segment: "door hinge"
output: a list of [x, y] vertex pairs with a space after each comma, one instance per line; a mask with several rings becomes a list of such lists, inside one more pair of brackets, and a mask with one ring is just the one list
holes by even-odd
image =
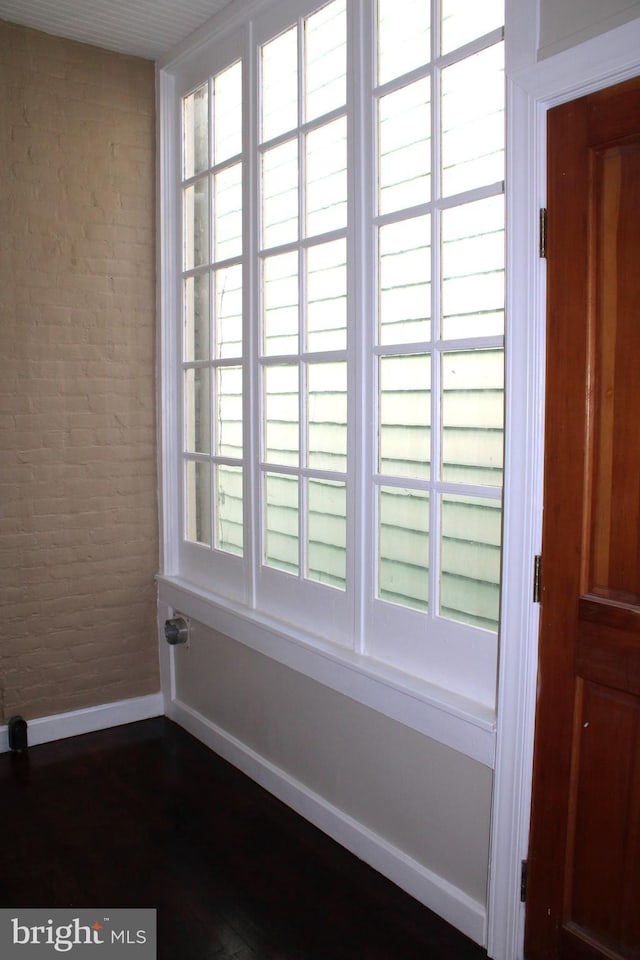
[[533, 596], [532, 598], [534, 603], [540, 603], [541, 597], [541, 590], [542, 586], [541, 582], [542, 576], [542, 556], [537, 554], [534, 558], [533, 573]]
[[547, 258], [547, 227], [548, 225], [547, 208], [540, 208], [539, 215], [539, 254], [540, 258]]
[[528, 864], [527, 859], [521, 862], [520, 896], [520, 902], [525, 904], [527, 897]]

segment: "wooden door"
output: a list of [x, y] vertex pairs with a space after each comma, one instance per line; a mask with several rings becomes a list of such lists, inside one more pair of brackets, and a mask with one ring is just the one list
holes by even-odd
[[640, 959], [640, 78], [556, 108], [549, 115], [547, 386], [540, 651], [525, 941], [526, 958]]

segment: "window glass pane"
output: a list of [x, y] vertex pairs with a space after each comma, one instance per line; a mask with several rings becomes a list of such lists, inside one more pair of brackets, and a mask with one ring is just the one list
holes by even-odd
[[309, 364], [307, 368], [308, 414], [308, 428], [307, 433], [308, 451], [307, 458], [308, 466], [317, 469], [340, 471], [346, 471], [347, 437], [347, 371], [346, 362]]
[[243, 446], [243, 428], [242, 367], [224, 367], [217, 368], [216, 411], [216, 454], [227, 457], [241, 458]]
[[297, 575], [299, 571], [299, 483], [297, 478], [274, 473], [267, 473], [264, 478], [264, 549], [263, 558], [266, 566], [273, 567]]
[[430, 0], [378, 0], [378, 82], [382, 84], [430, 61], [431, 57], [430, 44]]
[[384, 213], [428, 202], [431, 195], [430, 172], [431, 167], [430, 144], [430, 78], [424, 78], [380, 98], [378, 108], [378, 137], [379, 155], [378, 164], [379, 212]]
[[311, 351], [337, 350], [346, 348], [347, 299], [346, 240], [337, 240], [329, 243], [321, 244], [308, 248], [306, 255], [306, 313], [307, 349]]
[[378, 579], [377, 596], [384, 600], [419, 610], [427, 610], [429, 595], [429, 500], [427, 492], [391, 487], [381, 487], [379, 491], [378, 508]]
[[297, 27], [294, 27], [262, 46], [261, 72], [262, 143], [293, 129], [298, 125], [298, 76], [297, 53]]
[[209, 309], [209, 273], [205, 273], [186, 278], [183, 283], [184, 359], [188, 361], [208, 360], [210, 353]]
[[344, 589], [346, 584], [346, 484], [325, 480], [309, 479], [307, 490], [307, 578]]
[[379, 363], [379, 472], [396, 477], [428, 478], [430, 471], [430, 355], [416, 355], [381, 357]]
[[298, 240], [298, 140], [290, 140], [279, 146], [265, 152], [262, 159], [262, 225], [263, 247], [275, 246]]
[[240, 265], [214, 270], [215, 290], [215, 320], [216, 358], [242, 357], [243, 353], [242, 278], [242, 269]]
[[504, 24], [504, 0], [484, 0], [480, 3], [476, 0], [441, 0], [442, 20], [441, 26], [442, 36], [442, 53], [447, 53], [463, 45], [500, 27]]
[[504, 180], [504, 55], [503, 44], [499, 43], [442, 71], [442, 191], [444, 196], [451, 195]]
[[242, 164], [238, 163], [214, 175], [214, 259], [218, 261], [242, 255]]
[[214, 142], [214, 162], [218, 164], [242, 152], [242, 66], [240, 60], [213, 78], [213, 120]]
[[299, 462], [299, 389], [298, 367], [293, 365], [278, 365], [264, 368], [264, 396], [265, 416], [264, 459], [269, 463], [298, 466]]
[[306, 230], [307, 236], [315, 235], [346, 226], [347, 218], [347, 127], [345, 118], [341, 118], [309, 133], [306, 138]]
[[443, 480], [473, 484], [500, 485], [502, 481], [503, 443], [503, 396], [504, 366], [502, 350], [478, 350], [473, 352], [452, 352], [442, 355], [442, 460], [441, 475]]
[[334, 0], [305, 20], [305, 101], [306, 119], [311, 120], [343, 105], [346, 100], [346, 5], [345, 0]]
[[183, 99], [183, 176], [186, 180], [208, 168], [208, 84], [205, 83], [195, 91]]
[[469, 337], [500, 335], [504, 332], [504, 262], [505, 254], [504, 231], [504, 197], [501, 195], [442, 211], [442, 286], [441, 290], [442, 336], [447, 339]]
[[185, 449], [190, 452], [210, 454], [210, 417], [211, 401], [209, 368], [197, 368], [185, 370]]
[[239, 556], [243, 556], [243, 468], [224, 465], [218, 465], [215, 470], [215, 489], [214, 493], [215, 501], [216, 528], [215, 547], [226, 552]]
[[442, 497], [441, 512], [442, 539], [440, 553], [440, 615], [449, 619], [468, 623], [494, 631], [498, 628], [501, 534], [501, 506], [499, 501], [448, 495]]
[[382, 226], [379, 231], [379, 344], [416, 342], [429, 340], [431, 335], [431, 219], [429, 215]]
[[211, 512], [210, 489], [210, 463], [187, 461], [185, 465], [185, 539], [211, 546]]
[[298, 253], [294, 251], [289, 253], [266, 258], [263, 262], [263, 350], [266, 355], [284, 355], [298, 352], [299, 306]]
[[209, 229], [209, 183], [208, 178], [202, 178], [183, 190], [183, 223], [184, 227], [183, 242], [183, 259], [184, 269], [188, 270], [207, 263], [209, 256], [209, 245], [208, 241]]

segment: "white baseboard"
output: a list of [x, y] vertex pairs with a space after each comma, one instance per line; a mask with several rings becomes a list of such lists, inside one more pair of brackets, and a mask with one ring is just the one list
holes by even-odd
[[166, 714], [213, 750], [321, 830], [480, 945], [486, 945], [486, 908], [448, 881], [434, 873], [273, 764], [199, 713], [175, 699], [167, 705]]
[[[162, 692], [69, 712], [28, 720], [28, 743], [32, 746], [163, 715], [165, 711]], [[8, 726], [0, 726], [0, 753], [8, 751]]]

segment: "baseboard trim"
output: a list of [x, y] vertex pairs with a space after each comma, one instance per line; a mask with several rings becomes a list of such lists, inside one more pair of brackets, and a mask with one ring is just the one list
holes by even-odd
[[[28, 739], [30, 747], [40, 744], [164, 715], [164, 701], [162, 692], [69, 712], [28, 720]], [[8, 751], [8, 727], [4, 724], [0, 729], [0, 753]]]
[[178, 700], [172, 700], [165, 711], [167, 715], [218, 754], [343, 846], [480, 945], [486, 945], [486, 908], [448, 881], [434, 873], [270, 762], [204, 716]]

